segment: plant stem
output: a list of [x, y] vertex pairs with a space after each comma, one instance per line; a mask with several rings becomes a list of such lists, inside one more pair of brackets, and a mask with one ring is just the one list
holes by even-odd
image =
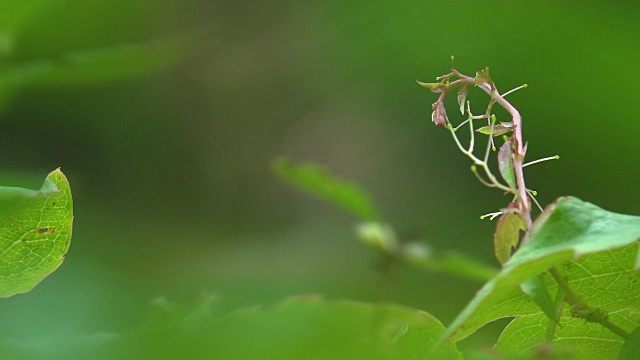
[[559, 320], [564, 303], [565, 293], [562, 287], [558, 287], [554, 303], [556, 310], [554, 319], [549, 319], [545, 340], [548, 343], [552, 343], [553, 337]]
[[607, 314], [602, 309], [596, 308], [590, 306], [572, 291], [567, 281], [558, 271], [555, 267], [551, 267], [549, 272], [559, 286], [559, 291], [564, 291], [564, 298], [565, 302], [575, 308], [580, 309], [580, 315], [574, 315], [574, 316], [583, 318], [588, 322], [595, 322], [599, 323], [614, 333], [625, 339], [629, 338], [629, 333], [615, 324], [614, 324], [607, 319]]
[[513, 162], [516, 179], [517, 189], [521, 214], [526, 226], [526, 231], [525, 236], [520, 244], [523, 245], [528, 241], [530, 228], [532, 224], [531, 209], [524, 178], [523, 167], [523, 161], [525, 156], [526, 148], [524, 145], [522, 137], [522, 118], [517, 109], [502, 96], [494, 85], [489, 85], [488, 83], [478, 84], [474, 78], [461, 74], [457, 70], [453, 70], [453, 74], [457, 76], [464, 82], [477, 86], [490, 96], [493, 101], [503, 107], [511, 115], [513, 124], [513, 131], [516, 147], [513, 156]]

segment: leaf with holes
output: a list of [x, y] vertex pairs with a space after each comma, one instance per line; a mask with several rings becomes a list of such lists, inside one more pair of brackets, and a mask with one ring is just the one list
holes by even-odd
[[49, 174], [38, 191], [12, 187], [0, 187], [0, 297], [6, 297], [19, 293], [27, 292], [60, 266], [69, 247], [71, 238], [73, 214], [72, 199], [69, 184], [63, 173], [58, 169]]

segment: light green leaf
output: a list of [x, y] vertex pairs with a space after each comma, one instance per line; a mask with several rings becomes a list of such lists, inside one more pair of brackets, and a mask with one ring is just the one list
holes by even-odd
[[[253, 310], [239, 313], [214, 323], [214, 332], [206, 336], [196, 335], [196, 339], [208, 339], [213, 358], [226, 359], [247, 359], [259, 354], [261, 359], [376, 359], [462, 359], [452, 343], [442, 345], [430, 355], [428, 351], [445, 329], [436, 318], [425, 312], [392, 305], [375, 306], [363, 303], [343, 301], [327, 301], [312, 297], [292, 299], [269, 311], [259, 311]], [[192, 341], [197, 347], [198, 341]]]
[[451, 85], [446, 83], [426, 83], [416, 80], [417, 83], [421, 86], [425, 88], [427, 88], [435, 92], [445, 92], [450, 90], [451, 89]]
[[637, 360], [640, 353], [640, 328], [637, 328], [631, 333], [629, 338], [625, 340], [625, 342], [620, 351], [619, 355], [618, 360]]
[[365, 222], [359, 224], [356, 228], [356, 233], [360, 241], [366, 245], [384, 254], [394, 254], [397, 252], [400, 245], [396, 234], [393, 228], [388, 224], [376, 222]]
[[507, 210], [499, 219], [496, 225], [496, 231], [494, 234], [494, 250], [496, 257], [501, 264], [503, 264], [507, 262], [511, 256], [512, 251], [517, 245], [519, 241], [520, 231], [523, 226], [523, 221], [521, 215], [516, 212]]
[[443, 344], [430, 354], [430, 350], [444, 330], [444, 326], [430, 314], [417, 310], [394, 305], [377, 305], [348, 301], [330, 301], [311, 296], [294, 298], [274, 307], [266, 309], [244, 309], [220, 318], [213, 315], [211, 306], [206, 304], [186, 313], [178, 309], [168, 309], [159, 313], [147, 324], [139, 329], [121, 334], [99, 334], [57, 338], [37, 342], [32, 339], [22, 339], [10, 341], [5, 337], [0, 340], [3, 354], [10, 354], [10, 358], [38, 359], [51, 358], [51, 348], [57, 348], [56, 358], [65, 359], [82, 358], [91, 353], [91, 359], [213, 359], [236, 360], [254, 359], [269, 360], [297, 359], [312, 360], [457, 360], [463, 358], [453, 343]]
[[379, 219], [378, 212], [367, 192], [356, 184], [342, 180], [333, 175], [326, 169], [314, 164], [308, 164], [294, 165], [291, 160], [285, 158], [280, 158], [272, 163], [272, 167], [275, 173], [283, 180], [295, 187], [308, 193], [328, 201], [353, 214], [364, 221], [375, 221]]
[[516, 180], [514, 167], [513, 160], [512, 141], [508, 138], [501, 147], [498, 153], [498, 164], [500, 173], [503, 178], [512, 189], [516, 189]]
[[[503, 123], [499, 123], [494, 125], [493, 130], [493, 137], [503, 135], [512, 131], [514, 127], [505, 125]], [[476, 132], [478, 132], [487, 135], [491, 134], [491, 126], [485, 126], [477, 129]]]
[[39, 191], [10, 187], [0, 187], [0, 298], [29, 291], [43, 279], [59, 267], [63, 261], [70, 244], [73, 216], [72, 199], [69, 184], [63, 173], [58, 169], [48, 175]]
[[[470, 335], [486, 323], [503, 317], [541, 314], [539, 307], [522, 292], [520, 284], [544, 272], [551, 267], [566, 264], [587, 254], [604, 252], [602, 256], [610, 256], [612, 250], [627, 247], [633, 254], [629, 269], [633, 269], [638, 241], [640, 237], [640, 217], [611, 213], [592, 204], [570, 197], [564, 197], [557, 200], [554, 206], [548, 207], [534, 225], [535, 232], [529, 242], [521, 247], [505, 265], [501, 272], [484, 286], [448, 328], [444, 337], [452, 341], [458, 341]], [[632, 271], [624, 275], [637, 280], [637, 273]], [[603, 292], [594, 293], [592, 288], [586, 290], [599, 297]], [[593, 269], [586, 269], [593, 273], [597, 268], [595, 264]], [[607, 287], [615, 283], [608, 279]], [[629, 288], [625, 288], [624, 295], [628, 294]], [[608, 262], [601, 266], [611, 266]], [[589, 283], [585, 282], [583, 286], [587, 287]], [[636, 291], [640, 291], [640, 287], [636, 286]], [[633, 301], [640, 303], [636, 297]], [[571, 278], [568, 281], [579, 281]], [[599, 306], [596, 302], [591, 306]], [[617, 290], [610, 290], [615, 294]]]
[[[608, 320], [628, 332], [635, 330], [640, 320], [640, 288], [636, 285], [640, 280], [632, 268], [635, 256], [638, 250], [638, 243], [618, 249], [585, 255], [577, 261], [570, 260], [563, 265], [557, 267], [564, 277], [568, 278], [570, 288], [589, 305], [598, 307], [608, 313]], [[553, 337], [553, 344], [560, 347], [570, 347], [576, 351], [577, 359], [615, 359], [625, 340], [597, 323], [587, 323], [584, 319], [572, 317], [570, 306], [565, 304]], [[537, 311], [514, 319], [507, 327], [501, 335], [496, 346], [501, 351], [514, 354], [544, 341], [549, 320], [547, 315]], [[543, 274], [542, 279], [546, 288], [553, 292], [557, 291], [557, 286], [550, 276]]]

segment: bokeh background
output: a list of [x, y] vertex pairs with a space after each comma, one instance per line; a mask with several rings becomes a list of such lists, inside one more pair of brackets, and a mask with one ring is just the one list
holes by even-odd
[[[482, 284], [448, 275], [401, 269], [394, 273], [392, 289], [380, 299], [380, 275], [375, 268], [376, 255], [355, 240], [353, 217], [282, 184], [270, 171], [270, 161], [281, 155], [325, 165], [344, 178], [355, 181], [369, 189], [387, 219], [401, 233], [416, 234], [437, 251], [453, 250], [495, 266], [490, 243], [494, 224], [478, 217], [505, 205], [509, 198], [478, 183], [469, 171], [469, 161], [457, 151], [448, 133], [430, 123], [430, 106], [436, 97], [415, 84], [448, 72], [452, 53], [459, 71], [471, 74], [487, 65], [502, 92], [528, 82], [529, 87], [508, 97], [523, 115], [529, 159], [559, 154], [562, 160], [526, 168], [527, 181], [544, 205], [563, 195], [573, 195], [615, 212], [640, 215], [638, 154], [640, 82], [640, 5], [630, 1], [401, 1], [314, 1], [40, 0], [0, 1], [0, 177], [2, 185], [38, 188], [47, 173], [60, 166], [72, 184], [76, 215], [71, 249], [63, 266], [30, 293], [0, 300], [0, 336], [6, 339], [51, 339], [53, 335], [128, 331], [144, 322], [159, 295], [178, 303], [191, 303], [205, 294], [215, 294], [219, 313], [249, 306], [274, 304], [292, 295], [314, 293], [330, 298], [393, 302], [427, 310], [448, 324]], [[479, 93], [470, 98], [479, 110], [485, 98]], [[489, 327], [482, 336], [492, 339], [497, 330]]]

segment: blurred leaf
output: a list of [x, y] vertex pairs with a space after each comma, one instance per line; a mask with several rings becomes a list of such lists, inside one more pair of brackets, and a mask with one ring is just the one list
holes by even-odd
[[283, 180], [293, 186], [308, 193], [328, 201], [341, 208], [353, 214], [364, 221], [374, 221], [379, 218], [378, 211], [375, 207], [368, 193], [356, 184], [344, 181], [334, 176], [327, 170], [315, 164], [306, 164], [296, 165], [290, 160], [286, 158], [280, 158], [272, 163], [273, 171]]
[[227, 359], [249, 359], [260, 353], [261, 359], [394, 359], [461, 359], [453, 343], [441, 345], [431, 356], [428, 351], [445, 329], [434, 317], [424, 312], [392, 305], [376, 306], [362, 303], [342, 301], [327, 301], [312, 297], [292, 299], [269, 311], [245, 311], [212, 323], [214, 332], [199, 331], [192, 342], [194, 347], [208, 342], [208, 346], [214, 358]]
[[394, 254], [398, 250], [399, 244], [397, 237], [393, 228], [387, 224], [376, 222], [365, 222], [359, 224], [356, 228], [356, 233], [360, 241], [370, 247], [385, 254]]
[[248, 309], [237, 311], [222, 318], [216, 318], [198, 308], [187, 315], [180, 315], [170, 310], [165, 315], [161, 314], [140, 329], [119, 335], [103, 334], [88, 336], [65, 337], [56, 342], [49, 340], [49, 347], [33, 347], [34, 340], [9, 341], [2, 338], [3, 350], [9, 346], [12, 359], [48, 358], [53, 346], [58, 359], [72, 358], [82, 350], [93, 359], [217, 359], [234, 360], [257, 359], [272, 360], [291, 359], [320, 360], [329, 359], [344, 360], [407, 359], [462, 359], [454, 343], [443, 344], [430, 354], [429, 350], [444, 330], [442, 324], [428, 313], [408, 308], [392, 305], [377, 306], [363, 303], [343, 301], [328, 301], [309, 296], [293, 298], [269, 310]]
[[494, 268], [478, 262], [478, 261], [459, 253], [451, 252], [447, 252], [441, 255], [433, 255], [417, 257], [407, 254], [402, 255], [409, 255], [403, 258], [409, 264], [417, 268], [429, 271], [446, 273], [469, 279], [483, 282], [491, 279], [498, 274], [498, 270]]
[[[608, 304], [613, 301], [605, 310], [611, 313], [616, 311], [614, 322], [626, 329], [633, 324], [625, 317], [631, 310], [640, 315], [640, 287], [631, 285], [639, 280], [637, 273], [633, 270], [637, 248], [637, 242], [640, 237], [640, 217], [611, 213], [591, 204], [572, 197], [558, 198], [554, 206], [548, 207], [536, 222], [537, 231], [528, 242], [517, 251], [498, 275], [484, 286], [448, 328], [444, 337], [452, 341], [458, 341], [466, 337], [488, 322], [505, 317], [539, 314], [542, 322], [546, 317], [534, 303], [520, 289], [521, 283], [544, 272], [551, 267], [562, 265], [567, 267], [567, 278], [577, 294], [590, 296], [586, 299]], [[603, 291], [594, 291], [595, 287], [589, 285], [597, 282], [602, 287]], [[584, 255], [601, 253], [590, 257]], [[595, 324], [586, 324], [591, 327]]]
[[29, 23], [32, 19], [36, 17], [50, 6], [57, 5], [57, 6], [66, 5], [64, 0], [59, 1], [45, 0], [22, 0], [18, 1], [8, 0], [0, 0], [0, 29], [9, 33], [13, 34], [20, 31], [22, 27]]
[[[93, 85], [122, 80], [150, 74], [173, 66], [196, 52], [198, 47], [193, 39], [185, 36], [178, 36], [169, 39], [140, 43], [131, 43], [102, 48], [64, 53], [54, 58], [46, 58], [18, 63], [9, 63], [0, 65], [0, 111], [18, 94], [23, 90], [29, 88], [43, 88]], [[192, 34], [196, 39], [198, 34]]]
[[71, 194], [68, 181], [59, 168], [48, 175], [39, 191], [10, 187], [0, 187], [0, 296], [5, 297], [29, 291], [47, 276], [60, 266], [69, 247], [71, 238], [73, 214]]
[[625, 342], [620, 351], [618, 358], [618, 360], [637, 360], [640, 353], [640, 328], [636, 328], [625, 341]]
[[[493, 130], [493, 136], [498, 136], [503, 135], [512, 131], [513, 127], [502, 124], [504, 123], [499, 123], [494, 125]], [[480, 128], [479, 128], [475, 131], [486, 135], [491, 135], [491, 126], [485, 126]]]
[[501, 264], [505, 264], [511, 256], [511, 251], [517, 246], [519, 239], [519, 233], [523, 226], [523, 220], [519, 213], [507, 210], [499, 219], [496, 225], [496, 231], [494, 235], [494, 252], [498, 260]]
[[43, 87], [93, 84], [124, 79], [132, 77], [151, 73], [174, 65], [193, 51], [184, 39], [171, 39], [162, 41], [132, 44], [123, 44], [111, 47], [66, 53], [56, 58], [33, 61], [5, 66], [0, 70], [0, 85], [19, 88], [28, 86]]
[[512, 189], [517, 189], [516, 180], [514, 167], [513, 163], [513, 159], [512, 142], [508, 138], [500, 148], [498, 155], [498, 164], [500, 173], [506, 182]]

